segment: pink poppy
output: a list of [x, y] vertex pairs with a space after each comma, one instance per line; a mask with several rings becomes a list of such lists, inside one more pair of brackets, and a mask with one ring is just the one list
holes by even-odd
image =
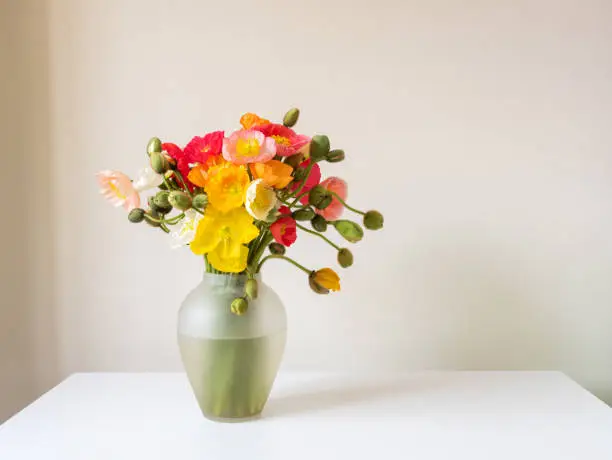
[[101, 194], [112, 204], [117, 207], [122, 206], [129, 211], [140, 206], [140, 197], [133, 185], [129, 177], [122, 173], [117, 171], [111, 171], [105, 170], [96, 174]]
[[276, 145], [273, 139], [256, 130], [240, 130], [233, 133], [229, 138], [225, 138], [223, 142], [223, 157], [225, 160], [239, 165], [249, 163], [264, 163], [272, 159], [276, 153]]
[[309, 144], [310, 140], [308, 136], [297, 134], [292, 129], [280, 124], [269, 123], [264, 125], [256, 126], [252, 129], [262, 132], [267, 137], [273, 138], [276, 144], [276, 154], [282, 157], [294, 155]]
[[[337, 177], [330, 177], [320, 183], [320, 186], [336, 194], [344, 201], [346, 201], [348, 192], [347, 187], [347, 183], [343, 180]], [[334, 196], [331, 203], [329, 206], [322, 210], [315, 209], [315, 212], [325, 218], [326, 220], [331, 221], [337, 220], [342, 214], [345, 206]]]

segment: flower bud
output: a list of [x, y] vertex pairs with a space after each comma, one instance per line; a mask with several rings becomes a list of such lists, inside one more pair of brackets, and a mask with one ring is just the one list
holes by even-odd
[[316, 135], [312, 137], [310, 144], [310, 158], [315, 162], [323, 160], [326, 157], [330, 150], [330, 143], [329, 138], [325, 135]]
[[285, 159], [285, 163], [295, 169], [304, 161], [304, 155], [300, 153], [296, 153], [296, 154], [290, 156]]
[[246, 281], [245, 288], [245, 293], [248, 297], [249, 299], [254, 300], [257, 298], [258, 294], [258, 284], [256, 280], [254, 279], [249, 279]]
[[337, 220], [331, 223], [336, 229], [340, 235], [348, 241], [352, 243], [356, 243], [362, 239], [364, 234], [363, 230], [360, 225], [352, 221], [348, 220]]
[[353, 263], [353, 257], [352, 253], [349, 249], [345, 248], [343, 248], [338, 251], [337, 258], [339, 265], [344, 268], [350, 267]]
[[306, 177], [307, 168], [301, 167], [297, 167], [299, 168], [295, 169], [293, 175], [295, 182], [299, 182], [303, 181]]
[[248, 308], [248, 301], [243, 297], [237, 297], [232, 301], [231, 306], [231, 312], [235, 314], [240, 316], [247, 312]]
[[285, 115], [283, 119], [283, 125], [287, 127], [292, 127], [297, 123], [299, 116], [300, 112], [298, 108], [291, 108]]
[[312, 219], [315, 215], [314, 211], [310, 208], [303, 208], [293, 212], [292, 217], [297, 221], [307, 221]]
[[309, 204], [315, 207], [320, 210], [324, 209], [332, 203], [332, 197], [328, 190], [321, 186], [317, 185], [310, 190], [309, 195]]
[[321, 200], [317, 203], [316, 202], [315, 206], [317, 209], [322, 210], [326, 209], [332, 202], [333, 198], [332, 196], [328, 194]]
[[169, 201], [172, 206], [177, 209], [183, 211], [190, 209], [192, 205], [192, 200], [190, 196], [186, 193], [181, 191], [171, 191], [169, 197]]
[[150, 156], [153, 153], [160, 153], [162, 150], [162, 144], [160, 139], [156, 137], [152, 137], [154, 138], [151, 138], [147, 145], [147, 152]]
[[169, 193], [171, 192], [165, 191], [159, 191], [155, 196], [150, 203], [150, 206], [155, 209], [158, 213], [163, 214], [167, 214], [172, 210], [172, 206], [169, 201]]
[[331, 268], [324, 268], [319, 270], [311, 272], [309, 276], [309, 283], [314, 292], [321, 294], [326, 294], [330, 291], [340, 291], [340, 278]]
[[197, 194], [193, 199], [192, 206], [197, 209], [202, 210], [204, 210], [207, 206], [208, 202], [208, 198], [206, 194]]
[[375, 210], [373, 210], [366, 212], [363, 219], [363, 223], [366, 228], [370, 230], [377, 230], [383, 227], [384, 220], [383, 215], [379, 212]]
[[152, 209], [144, 213], [144, 219], [146, 223], [153, 227], [159, 227], [161, 223], [151, 219], [160, 219], [160, 216], [158, 212], [153, 209]]
[[309, 285], [314, 292], [318, 294], [329, 294], [329, 290], [322, 286], [317, 283], [316, 282], [314, 278], [312, 272], [309, 278]]
[[145, 212], [143, 209], [139, 208], [134, 208], [129, 212], [128, 217], [129, 221], [133, 223], [139, 223], [143, 221], [144, 220]]
[[340, 149], [330, 150], [325, 159], [329, 162], [334, 163], [343, 161], [345, 158], [345, 151]]
[[150, 163], [152, 168], [156, 173], [160, 174], [164, 174], [169, 168], [169, 163], [165, 156], [161, 153], [157, 152], [150, 153]]
[[320, 215], [315, 215], [311, 221], [312, 228], [319, 232], [325, 232], [327, 229], [328, 224], [325, 218], [324, 218]]
[[268, 247], [270, 252], [275, 255], [284, 255], [286, 251], [285, 246], [279, 243], [273, 242], [275, 243], [271, 243]]

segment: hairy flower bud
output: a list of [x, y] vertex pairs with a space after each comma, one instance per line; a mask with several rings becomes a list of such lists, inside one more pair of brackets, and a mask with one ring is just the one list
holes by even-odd
[[283, 119], [283, 122], [284, 126], [288, 127], [292, 127], [297, 123], [299, 116], [300, 112], [298, 108], [291, 108], [285, 115]]
[[340, 291], [340, 278], [331, 268], [324, 268], [319, 270], [311, 272], [309, 276], [309, 284], [313, 291], [320, 294], [328, 294], [330, 290], [333, 291]]
[[254, 300], [257, 298], [258, 294], [258, 284], [256, 280], [254, 279], [249, 279], [246, 281], [245, 288], [245, 293], [248, 297], [249, 299]]
[[153, 209], [152, 209], [144, 213], [144, 219], [146, 223], [153, 227], [160, 227], [160, 223], [155, 220], [159, 220], [161, 216], [160, 216], [158, 212]]
[[295, 154], [290, 156], [286, 158], [284, 163], [290, 166], [295, 169], [304, 161], [304, 155], [301, 153], [297, 153]]
[[151, 167], [156, 173], [160, 174], [164, 174], [169, 168], [169, 163], [166, 157], [162, 153], [156, 152], [150, 153], [150, 161]]
[[232, 301], [231, 306], [231, 312], [235, 314], [240, 316], [247, 312], [248, 308], [248, 301], [243, 297], [237, 297]]
[[337, 220], [331, 223], [336, 229], [340, 235], [348, 241], [352, 243], [356, 243], [362, 239], [364, 234], [363, 230], [360, 225], [352, 221], [348, 220]]
[[166, 191], [159, 191], [155, 196], [150, 203], [151, 207], [155, 209], [158, 213], [163, 214], [167, 214], [172, 210], [172, 206], [169, 201], [169, 196], [170, 192]]
[[155, 152], [160, 153], [162, 150], [162, 144], [160, 139], [156, 137], [152, 137], [154, 138], [151, 138], [147, 145], [147, 153], [150, 155]]
[[350, 267], [353, 263], [353, 257], [352, 253], [349, 249], [345, 248], [343, 248], [338, 251], [337, 258], [339, 265], [344, 268]]
[[310, 145], [310, 157], [313, 161], [317, 162], [322, 160], [326, 157], [330, 150], [330, 143], [329, 138], [325, 135], [316, 135], [312, 137]]
[[293, 212], [292, 217], [297, 221], [307, 221], [312, 219], [315, 215], [314, 211], [310, 208], [303, 208]]
[[279, 243], [274, 242], [269, 245], [268, 248], [271, 253], [275, 255], [284, 255], [286, 251], [285, 246]]
[[334, 163], [343, 161], [345, 158], [345, 151], [340, 149], [330, 150], [325, 159], [329, 162]]
[[139, 208], [134, 208], [129, 212], [128, 217], [129, 221], [133, 223], [139, 223], [143, 221], [144, 220], [145, 212], [143, 209]]
[[315, 215], [311, 220], [311, 224], [313, 228], [314, 229], [319, 232], [325, 232], [327, 229], [328, 224], [325, 218], [324, 218], [320, 215]]
[[202, 210], [203, 210], [207, 207], [208, 201], [208, 196], [205, 194], [197, 194], [193, 199], [192, 206], [197, 209]]
[[384, 220], [383, 215], [379, 212], [375, 210], [373, 210], [366, 212], [363, 219], [363, 223], [366, 228], [370, 230], [377, 230], [383, 227]]
[[181, 191], [171, 191], [169, 197], [169, 201], [172, 206], [176, 209], [183, 211], [190, 209], [192, 205], [192, 200], [190, 196], [186, 193]]
[[331, 204], [333, 198], [332, 197], [328, 190], [321, 186], [317, 185], [310, 190], [309, 195], [309, 204], [320, 210], [324, 209]]

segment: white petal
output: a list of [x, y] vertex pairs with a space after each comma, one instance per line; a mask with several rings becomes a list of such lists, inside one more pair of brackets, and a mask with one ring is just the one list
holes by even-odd
[[191, 242], [195, 236], [198, 223], [202, 217], [202, 215], [191, 209], [185, 212], [185, 217], [180, 222], [177, 229], [169, 234], [172, 238], [171, 243], [171, 248], [178, 248], [183, 247]]
[[140, 170], [136, 180], [134, 180], [133, 185], [135, 189], [139, 192], [157, 187], [163, 183], [163, 176], [159, 174], [154, 171], [149, 167], [145, 167], [144, 169]]

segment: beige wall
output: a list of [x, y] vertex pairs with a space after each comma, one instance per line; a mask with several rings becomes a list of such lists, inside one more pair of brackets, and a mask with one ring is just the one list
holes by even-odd
[[2, 141], [0, 180], [2, 187], [2, 220], [0, 226], [0, 243], [2, 257], [0, 263], [0, 364], [0, 421], [12, 414], [58, 381], [57, 354], [56, 348], [52, 261], [54, 225], [52, 220], [51, 179], [50, 169], [51, 161], [49, 123], [48, 28], [47, 8], [44, 1], [28, 0], [19, 2], [2, 1], [0, 20], [0, 60], [2, 67], [0, 74], [0, 137]]
[[[264, 276], [287, 301], [291, 327], [285, 369], [560, 369], [612, 402], [612, 159], [609, 132], [612, 115], [611, 3], [604, 1], [395, 1], [235, 2], [132, 0], [53, 0], [49, 10], [51, 149], [35, 157], [47, 164], [52, 181], [52, 218], [34, 240], [54, 256], [53, 295], [57, 327], [57, 364], [61, 376], [79, 370], [180, 370], [174, 332], [176, 311], [184, 294], [197, 282], [202, 266], [188, 251], [170, 252], [161, 233], [128, 224], [121, 212], [102, 203], [92, 179], [96, 170], [111, 167], [134, 173], [145, 162], [143, 147], [152, 134], [181, 143], [208, 130], [234, 127], [245, 109], [278, 118], [291, 105], [303, 108], [301, 130], [325, 132], [348, 153], [348, 162], [328, 169], [349, 180], [351, 201], [384, 211], [388, 227], [355, 248], [356, 266], [343, 273], [343, 292], [339, 296], [314, 297], [300, 274], [271, 263]], [[325, 246], [304, 236], [292, 253], [311, 266], [333, 264], [334, 255]], [[21, 245], [4, 242], [17, 260], [24, 235], [12, 228]], [[16, 262], [23, 273], [38, 265], [29, 259]], [[30, 347], [30, 341], [14, 332], [14, 346]], [[15, 299], [20, 299], [19, 283], [11, 283]]]

